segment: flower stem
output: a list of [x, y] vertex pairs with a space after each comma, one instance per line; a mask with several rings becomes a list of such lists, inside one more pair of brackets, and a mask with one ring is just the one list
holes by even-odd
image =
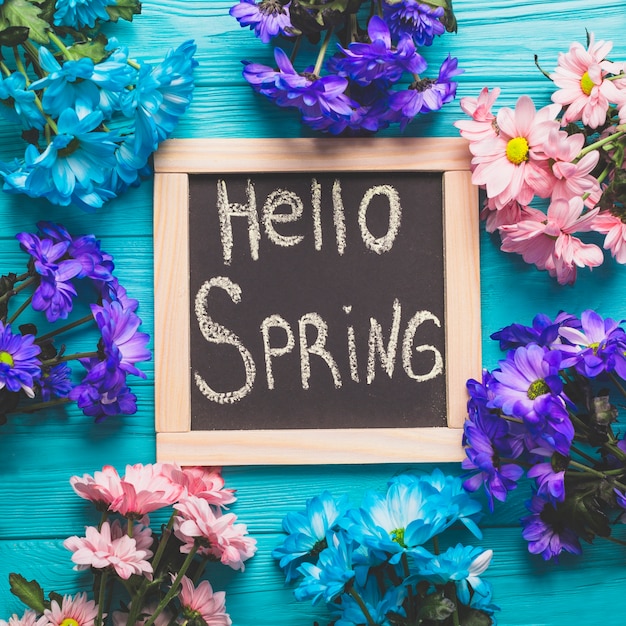
[[609, 376], [615, 385], [623, 396], [626, 397], [626, 390], [622, 384], [620, 380], [613, 372], [609, 372]]
[[48, 340], [57, 335], [72, 329], [83, 324], [94, 320], [93, 315], [89, 314], [73, 322], [62, 327], [49, 332], [37, 338], [36, 343], [42, 343]]
[[29, 286], [36, 280], [36, 276], [32, 276], [26, 280], [18, 286], [13, 288], [12, 290], [8, 291], [0, 297], [0, 304], [7, 301], [12, 297], [17, 294], [24, 289]]
[[39, 410], [67, 404], [72, 401], [70, 399], [65, 397], [64, 398], [60, 398], [43, 402], [34, 403], [29, 405], [23, 406], [18, 406], [15, 410], [7, 411], [6, 414], [27, 413], [33, 413]]
[[15, 312], [7, 321], [7, 324], [12, 324], [23, 311], [31, 304], [33, 296], [32, 297], [32, 293], [27, 299]]
[[98, 607], [98, 611], [97, 616], [95, 622], [95, 626], [103, 626], [103, 617], [104, 601], [106, 589], [106, 585], [109, 572], [106, 568], [102, 573], [100, 578], [100, 582], [97, 601]]
[[[581, 471], [589, 473], [597, 477], [610, 481], [614, 485], [626, 490], [626, 485], [614, 479], [609, 473], [596, 470], [574, 460], [570, 460], [570, 466], [581, 470]], [[624, 470], [621, 469], [617, 471], [620, 473]]]
[[146, 621], [144, 622], [144, 626], [152, 626], [155, 620], [176, 594], [181, 581], [192, 562], [198, 549], [198, 545], [195, 544], [187, 556], [170, 588], [157, 606], [151, 617]]
[[350, 595], [357, 603], [367, 621], [367, 626], [376, 626], [376, 623], [373, 619], [360, 595], [355, 591], [353, 587], [350, 587], [349, 592]]
[[321, 46], [316, 62], [313, 73], [318, 78], [320, 75], [322, 65], [329, 43], [333, 33], [333, 28], [328, 28], [325, 38]]
[[156, 574], [156, 571], [167, 544], [171, 535], [171, 531], [176, 515], [174, 511], [170, 517], [166, 526], [164, 530], [160, 541], [154, 556], [152, 563], [153, 570]]
[[48, 35], [50, 39], [59, 49], [67, 60], [75, 60], [71, 53], [60, 38], [52, 31], [48, 31]]
[[590, 144], [581, 150], [581, 151], [574, 160], [575, 163], [581, 158], [588, 153], [601, 147], [624, 135], [626, 131], [620, 130], [610, 135]]
[[80, 359], [98, 357], [98, 351], [89, 351], [91, 352], [76, 353], [59, 357], [55, 357], [51, 359], [42, 362], [42, 366], [54, 365], [62, 363]]

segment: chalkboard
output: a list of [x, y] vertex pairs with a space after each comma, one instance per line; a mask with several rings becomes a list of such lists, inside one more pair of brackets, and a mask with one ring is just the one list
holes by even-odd
[[216, 464], [362, 462], [462, 459], [461, 434], [465, 401], [465, 380], [480, 373], [480, 316], [477, 232], [477, 193], [469, 178], [469, 160], [463, 139], [378, 139], [374, 140], [320, 139], [256, 140], [173, 140], [166, 142], [155, 158], [155, 320], [157, 457], [161, 460]]

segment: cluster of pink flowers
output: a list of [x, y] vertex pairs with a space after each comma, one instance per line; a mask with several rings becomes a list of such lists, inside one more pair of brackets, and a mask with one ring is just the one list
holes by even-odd
[[519, 98], [514, 109], [503, 107], [495, 114], [490, 112], [501, 90], [484, 88], [477, 98], [464, 97], [460, 100], [461, 109], [472, 119], [456, 121], [455, 125], [469, 142], [472, 159], [472, 182], [485, 190], [486, 199], [483, 214], [488, 232], [500, 231], [503, 251], [519, 253], [526, 262], [548, 271], [561, 284], [573, 284], [579, 267], [597, 267], [604, 262], [604, 253], [597, 243], [582, 241], [578, 234], [594, 231], [604, 236], [603, 246], [620, 263], [626, 263], [626, 170], [623, 165], [626, 142], [626, 62], [610, 62], [607, 57], [612, 48], [612, 42], [596, 41], [591, 34], [586, 48], [578, 42], [573, 43], [568, 52], [559, 54], [557, 69], [549, 76], [557, 88], [551, 97], [553, 103], [537, 110], [531, 98], [525, 95]]
[[[103, 516], [99, 526], [87, 526], [85, 536], [71, 536], [63, 544], [71, 552], [75, 570], [91, 570], [94, 574], [94, 599], [89, 599], [86, 593], [61, 597], [51, 592], [49, 600], [33, 605], [32, 598], [44, 598], [44, 592], [35, 581], [28, 582], [16, 575], [12, 575], [12, 591], [29, 606], [23, 616], [13, 615], [8, 622], [0, 620], [0, 626], [86, 626], [121, 625], [164, 626], [170, 624], [205, 623], [209, 626], [229, 626], [233, 623], [225, 610], [225, 592], [213, 590], [207, 579], [195, 584], [201, 578], [207, 561], [217, 561], [236, 570], [244, 570], [244, 563], [256, 552], [256, 540], [248, 536], [246, 525], [238, 522], [236, 515], [225, 511], [226, 506], [236, 501], [233, 489], [226, 489], [219, 468], [181, 467], [175, 464], [156, 463], [145, 465], [128, 465], [123, 476], [109, 465], [91, 475], [73, 476], [69, 482], [79, 496], [93, 503]], [[151, 529], [149, 514], [166, 508], [172, 509], [170, 519], [159, 536]], [[110, 583], [117, 580], [124, 594], [120, 608], [108, 616], [104, 609], [121, 592]]]

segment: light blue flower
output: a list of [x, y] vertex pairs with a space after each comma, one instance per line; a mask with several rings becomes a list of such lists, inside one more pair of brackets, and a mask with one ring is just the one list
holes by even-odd
[[330, 533], [327, 538], [328, 547], [320, 553], [317, 564], [303, 562], [298, 569], [304, 577], [293, 593], [298, 601], [310, 599], [314, 605], [321, 601], [330, 602], [345, 590], [346, 585], [355, 578], [355, 572], [352, 566], [353, 541], [343, 533]]
[[67, 26], [76, 29], [80, 29], [85, 25], [92, 28], [97, 20], [109, 21], [110, 17], [106, 9], [107, 6], [115, 5], [117, 0], [56, 0], [54, 18], [54, 24], [57, 26]]
[[475, 547], [458, 544], [457, 545], [434, 557], [427, 563], [420, 563], [415, 577], [425, 579], [436, 584], [445, 584], [451, 580], [455, 583], [458, 599], [462, 604], [469, 605], [470, 601], [470, 589], [480, 596], [489, 596], [491, 589], [490, 584], [479, 577], [489, 566], [494, 551]]
[[34, 90], [45, 88], [42, 98], [42, 104], [45, 111], [54, 117], [58, 116], [67, 109], [74, 108], [81, 118], [95, 110], [100, 98], [99, 90], [95, 83], [89, 79], [93, 76], [94, 66], [92, 59], [86, 57], [76, 60], [65, 60], [62, 66], [47, 48], [42, 46], [39, 50], [39, 64], [48, 75], [30, 84], [29, 89]]
[[[406, 595], [406, 589], [402, 587], [393, 587], [382, 590], [375, 577], [371, 577], [366, 587], [355, 586], [354, 590], [361, 598], [370, 617], [377, 626], [393, 626], [388, 617], [390, 613], [406, 617], [406, 612], [402, 605]], [[358, 626], [368, 623], [368, 618], [364, 614], [362, 607], [352, 595], [344, 594], [341, 598], [341, 603], [333, 603], [329, 605], [330, 612], [339, 619], [333, 622], [334, 626]]]
[[361, 508], [349, 510], [341, 524], [356, 541], [370, 549], [379, 557], [393, 564], [398, 562], [404, 552], [409, 552], [416, 557], [428, 557], [432, 556], [421, 545], [440, 532], [445, 525], [445, 518], [436, 514], [428, 504], [428, 499], [438, 494], [433, 486], [421, 481], [398, 479], [390, 483], [386, 494], [370, 491], [365, 494]]
[[287, 534], [285, 541], [272, 551], [272, 557], [279, 560], [280, 567], [284, 570], [287, 582], [299, 576], [297, 570], [298, 566], [306, 560], [314, 561], [322, 550], [327, 547], [326, 538], [328, 531], [335, 529], [338, 519], [345, 513], [348, 504], [347, 497], [334, 498], [330, 492], [324, 491], [319, 495], [307, 500], [305, 511], [289, 512], [282, 521], [283, 529]]
[[107, 169], [115, 165], [115, 133], [95, 131], [102, 121], [102, 113], [98, 111], [92, 113], [80, 120], [74, 109], [66, 109], [60, 116], [58, 122], [58, 132], [43, 153], [33, 158], [33, 152], [27, 149], [25, 160], [28, 171], [25, 182], [25, 192], [34, 197], [46, 197], [56, 204], [66, 205], [78, 198], [89, 204], [97, 201], [93, 194], [99, 197], [99, 185], [103, 183], [107, 175]]
[[0, 112], [10, 121], [14, 123], [20, 124], [26, 129], [34, 129], [43, 130], [46, 120], [35, 103], [35, 93], [26, 90], [26, 80], [23, 74], [19, 72], [15, 72], [4, 79], [0, 78]]
[[144, 62], [140, 69], [135, 89], [125, 94], [120, 103], [123, 114], [128, 118], [134, 120], [134, 134], [135, 138], [134, 149], [137, 155], [148, 156], [156, 149], [159, 143], [168, 137], [191, 102], [193, 90], [193, 69], [198, 63], [192, 58], [197, 48], [192, 41], [186, 41], [175, 50], [170, 50], [163, 61], [154, 67]]

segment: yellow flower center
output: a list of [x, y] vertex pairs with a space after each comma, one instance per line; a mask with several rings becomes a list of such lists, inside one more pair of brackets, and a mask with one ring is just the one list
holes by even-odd
[[546, 383], [543, 379], [538, 379], [532, 383], [528, 389], [527, 394], [529, 399], [533, 400], [540, 396], [550, 392], [550, 389]]
[[65, 618], [60, 624], [60, 626], [80, 626], [80, 625], [77, 620], [76, 620], [72, 618]]
[[5, 351], [0, 351], [0, 363], [4, 363], [9, 365], [11, 367], [15, 366], [14, 365], [14, 360], [11, 354]]
[[398, 543], [401, 547], [406, 548], [406, 544], [404, 542], [405, 528], [397, 528], [399, 529], [392, 530], [390, 534], [392, 541]]
[[506, 155], [509, 161], [516, 165], [520, 164], [528, 159], [529, 147], [527, 140], [523, 137], [517, 137], [508, 141], [506, 149]]
[[595, 84], [586, 71], [582, 77], [580, 81], [581, 89], [586, 96], [590, 95], [593, 88]]

